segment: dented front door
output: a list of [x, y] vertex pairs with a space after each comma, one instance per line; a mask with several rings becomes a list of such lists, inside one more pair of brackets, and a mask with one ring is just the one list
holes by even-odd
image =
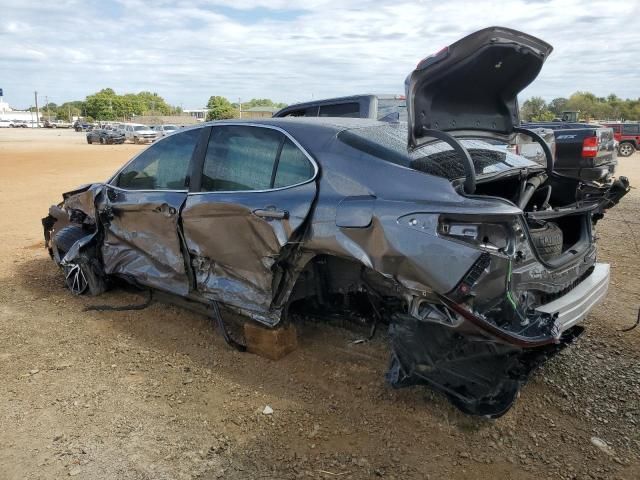
[[316, 164], [291, 137], [279, 129], [267, 126], [229, 125], [213, 127], [198, 183], [189, 194], [182, 215], [183, 230], [196, 280], [196, 289], [205, 297], [241, 308], [257, 320], [267, 323], [278, 322], [279, 312], [272, 311], [271, 305], [282, 270], [281, 261], [293, 250], [303, 234], [304, 226], [316, 195]]
[[201, 130], [195, 129], [168, 136], [149, 147], [125, 166], [105, 188], [106, 192], [99, 208], [102, 222], [105, 228], [102, 252], [106, 273], [128, 277], [136, 282], [180, 295], [188, 294], [190, 285], [185, 266], [181, 233], [179, 227], [181, 209], [187, 197], [188, 174], [193, 153]]

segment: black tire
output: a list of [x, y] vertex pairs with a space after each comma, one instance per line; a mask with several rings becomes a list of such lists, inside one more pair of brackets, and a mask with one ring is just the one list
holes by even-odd
[[635, 151], [636, 150], [633, 144], [629, 142], [624, 142], [619, 145], [618, 150], [618, 155], [622, 157], [628, 157], [632, 155]]
[[563, 232], [556, 223], [548, 222], [541, 227], [535, 228], [530, 228], [530, 233], [536, 250], [543, 260], [548, 260], [557, 257], [562, 253], [563, 239]]
[[93, 143], [90, 137], [87, 137], [87, 142], [88, 144], [92, 144]]
[[134, 137], [134, 144], [139, 144], [139, 140], [138, 137]]
[[[73, 295], [79, 295], [88, 294], [91, 295], [98, 295], [106, 291], [106, 285], [105, 276], [98, 260], [88, 252], [82, 252], [74, 260], [67, 262], [62, 266], [65, 277], [65, 283]], [[63, 228], [54, 235], [53, 241], [61, 259], [66, 254], [77, 241], [90, 234], [79, 225], [72, 224]]]
[[88, 235], [87, 231], [82, 228], [82, 226], [75, 224], [71, 224], [56, 232], [53, 237], [53, 241], [61, 255], [61, 257], [68, 252], [75, 242]]

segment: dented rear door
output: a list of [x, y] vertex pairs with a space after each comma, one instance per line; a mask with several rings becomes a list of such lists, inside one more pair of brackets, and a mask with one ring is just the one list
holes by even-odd
[[310, 213], [316, 194], [317, 164], [285, 131], [267, 125], [225, 124], [212, 127], [206, 154], [202, 160], [202, 167], [195, 177], [182, 214], [183, 230], [196, 280], [196, 288], [203, 296], [241, 308], [257, 320], [269, 324], [278, 322], [279, 312], [271, 312], [271, 305], [282, 271], [282, 263], [295, 249], [303, 234], [305, 222]]

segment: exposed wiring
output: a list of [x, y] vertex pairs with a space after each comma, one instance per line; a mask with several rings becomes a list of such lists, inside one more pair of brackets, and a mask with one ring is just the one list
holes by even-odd
[[82, 311], [120, 311], [141, 310], [146, 308], [152, 303], [153, 299], [153, 294], [152, 290], [147, 290], [148, 296], [144, 303], [138, 304], [132, 304], [120, 306], [104, 305], [94, 305], [86, 306]]

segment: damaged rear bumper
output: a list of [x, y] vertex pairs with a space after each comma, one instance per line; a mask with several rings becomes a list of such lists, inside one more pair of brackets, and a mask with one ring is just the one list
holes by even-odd
[[607, 293], [609, 284], [610, 274], [610, 268], [609, 264], [601, 263], [596, 263], [593, 272], [574, 288], [570, 291], [561, 297], [544, 305], [537, 307], [536, 311], [552, 315], [557, 314], [556, 325], [559, 333], [564, 332], [583, 320], [591, 309], [603, 301]]

